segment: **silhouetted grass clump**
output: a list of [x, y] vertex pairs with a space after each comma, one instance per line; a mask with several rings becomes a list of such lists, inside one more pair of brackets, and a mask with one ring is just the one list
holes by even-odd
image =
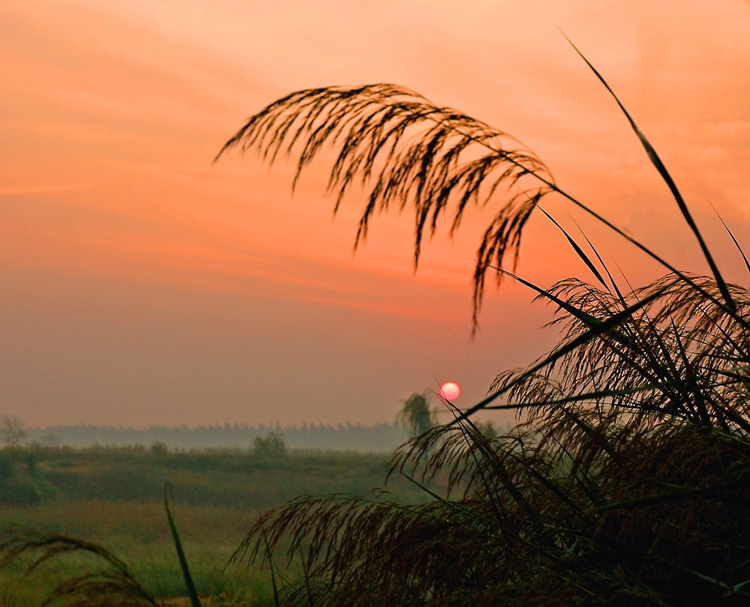
[[[475, 314], [479, 307], [488, 271], [520, 282], [557, 307], [554, 320], [563, 338], [551, 351], [526, 368], [499, 374], [484, 400], [466, 411], [455, 411], [455, 420], [406, 444], [395, 454], [391, 472], [405, 474], [433, 498], [428, 503], [415, 505], [333, 497], [302, 497], [264, 515], [252, 528], [235, 559], [273, 560], [283, 544], [288, 559], [302, 559], [307, 576], [284, 586], [278, 597], [284, 605], [697, 605], [750, 602], [750, 460], [748, 387], [750, 358], [749, 291], [725, 282], [686, 204], [655, 150], [623, 107], [619, 105], [669, 190], [713, 273], [708, 278], [680, 270], [556, 185], [544, 163], [506, 134], [400, 87], [378, 85], [301, 91], [277, 101], [253, 117], [223, 148], [257, 149], [266, 161], [299, 148], [298, 175], [329, 142], [338, 152], [329, 180], [340, 201], [355, 180], [370, 190], [356, 239], [360, 242], [375, 211], [396, 205], [415, 209], [415, 261], [419, 257], [424, 231], [434, 231], [439, 219], [448, 214], [451, 232], [458, 227], [469, 202], [481, 206], [506, 191], [505, 201], [480, 239], [475, 274]], [[639, 289], [618, 283], [590, 243], [578, 243], [538, 205], [549, 195], [561, 195], [664, 267], [664, 277]], [[503, 264], [517, 256], [524, 227], [537, 208], [553, 222], [593, 274], [591, 283], [570, 277], [545, 290], [509, 272]], [[477, 411], [517, 409], [523, 421], [506, 436], [487, 438], [472, 421]], [[433, 479], [447, 475], [449, 483], [436, 486]], [[593, 70], [618, 103], [606, 82]]]

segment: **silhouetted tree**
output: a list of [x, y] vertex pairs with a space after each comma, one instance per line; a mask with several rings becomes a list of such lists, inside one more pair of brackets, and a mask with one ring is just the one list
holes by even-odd
[[436, 412], [430, 409], [430, 400], [429, 393], [424, 392], [422, 393], [414, 393], [407, 399], [403, 403], [403, 407], [398, 416], [399, 421], [409, 433], [410, 437], [420, 436], [437, 425]]
[[286, 446], [282, 433], [273, 431], [264, 437], [256, 436], [253, 442], [253, 453], [257, 456], [265, 458], [273, 459], [286, 456]]
[[6, 446], [11, 447], [17, 447], [26, 436], [25, 426], [22, 420], [15, 416], [3, 415], [0, 419], [0, 434]]

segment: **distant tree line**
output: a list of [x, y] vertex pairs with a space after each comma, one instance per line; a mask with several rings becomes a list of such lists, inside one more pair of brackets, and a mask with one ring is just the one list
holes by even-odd
[[270, 435], [282, 438], [286, 447], [293, 449], [349, 450], [363, 452], [391, 452], [408, 438], [404, 426], [396, 421], [368, 426], [350, 423], [328, 424], [303, 424], [283, 427], [279, 424], [262, 424], [255, 426], [239, 423], [191, 427], [186, 425], [174, 426], [150, 426], [143, 428], [92, 425], [86, 424], [53, 426], [41, 428], [32, 427], [26, 428], [25, 442], [34, 442], [47, 446], [89, 447], [93, 445], [114, 446], [162, 444], [171, 449], [232, 448], [254, 448], [258, 443], [256, 439], [266, 440]]

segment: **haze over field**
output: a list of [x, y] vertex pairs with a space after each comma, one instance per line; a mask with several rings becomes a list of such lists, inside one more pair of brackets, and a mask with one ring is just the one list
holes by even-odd
[[[328, 166], [318, 162], [290, 196], [292, 165], [277, 164], [270, 171], [252, 155], [229, 154], [213, 165], [213, 157], [246, 117], [293, 89], [340, 84], [396, 82], [505, 130], [522, 140], [550, 166], [558, 182], [681, 267], [705, 273], [705, 265], [670, 197], [618, 109], [559, 32], [560, 28], [604, 74], [668, 165], [724, 267], [743, 268], [711, 206], [715, 207], [747, 250], [750, 239], [750, 104], [750, 7], [742, 0], [638, 2], [535, 1], [283, 2], [212, 1], [8, 0], [0, 11], [0, 49], [4, 76], [0, 83], [0, 413], [19, 416], [31, 425], [78, 423], [140, 426], [154, 424], [391, 422], [407, 396], [455, 379], [464, 391], [457, 404], [467, 406], [480, 399], [499, 370], [529, 364], [555, 337], [536, 329], [550, 318], [548, 307], [528, 306], [533, 294], [509, 284], [487, 293], [478, 336], [471, 340], [471, 279], [476, 245], [493, 209], [468, 215], [452, 243], [442, 229], [425, 251], [416, 275], [412, 266], [412, 216], [394, 213], [375, 219], [366, 246], [351, 255], [362, 200], [353, 193], [332, 222], [333, 201], [324, 195]], [[543, 286], [584, 269], [540, 214], [526, 233], [519, 273]], [[615, 261], [636, 285], [660, 271], [583, 217], [572, 214], [608, 261]], [[567, 204], [549, 197], [544, 207], [575, 232]]]

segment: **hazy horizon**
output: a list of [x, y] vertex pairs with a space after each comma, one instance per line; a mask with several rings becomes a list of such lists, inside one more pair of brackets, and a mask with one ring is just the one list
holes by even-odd
[[26, 428], [25, 436], [18, 444], [32, 447], [85, 449], [90, 448], [128, 448], [137, 446], [147, 449], [166, 447], [173, 450], [200, 450], [223, 449], [253, 451], [257, 438], [279, 437], [289, 449], [313, 449], [318, 450], [392, 453], [409, 438], [404, 425], [394, 422], [371, 425], [347, 424], [307, 424], [284, 426], [279, 424], [259, 425], [237, 424], [217, 424], [210, 426], [151, 426], [139, 428], [119, 426], [70, 425]]

